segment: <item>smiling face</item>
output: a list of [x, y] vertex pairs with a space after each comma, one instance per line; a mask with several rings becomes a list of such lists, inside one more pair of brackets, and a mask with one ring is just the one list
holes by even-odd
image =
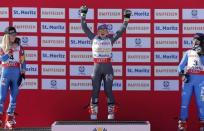
[[107, 29], [99, 29], [97, 33], [99, 37], [100, 36], [102, 38], [108, 37], [106, 36], [109, 34]]
[[199, 38], [194, 38], [192, 42], [194, 43], [192, 44], [193, 46], [194, 51], [195, 50], [200, 54], [204, 54], [204, 42], [200, 42], [202, 41], [197, 39]]

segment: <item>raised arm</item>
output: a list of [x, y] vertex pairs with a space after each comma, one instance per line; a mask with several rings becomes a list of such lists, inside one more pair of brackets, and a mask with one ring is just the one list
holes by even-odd
[[88, 11], [88, 8], [85, 6], [81, 6], [80, 10], [81, 20], [81, 25], [83, 30], [90, 40], [92, 40], [95, 36], [95, 34], [93, 34], [87, 25], [86, 20], [86, 15]]
[[124, 21], [122, 25], [118, 31], [114, 34], [111, 40], [112, 44], [113, 43], [122, 36], [123, 33], [126, 29], [131, 15], [131, 11], [129, 10], [125, 10], [124, 13]]

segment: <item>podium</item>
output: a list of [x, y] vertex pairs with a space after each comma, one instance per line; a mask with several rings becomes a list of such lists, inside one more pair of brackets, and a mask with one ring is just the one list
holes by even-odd
[[53, 123], [51, 127], [51, 131], [150, 131], [150, 123], [147, 121], [57, 121]]
[[[51, 131], [51, 128], [46, 127], [44, 128], [40, 127], [42, 128], [38, 127], [28, 127], [30, 128], [26, 127], [22, 128], [23, 127], [19, 128], [15, 128], [11, 130], [13, 131]], [[6, 129], [0, 129], [0, 131], [11, 131], [7, 129]]]

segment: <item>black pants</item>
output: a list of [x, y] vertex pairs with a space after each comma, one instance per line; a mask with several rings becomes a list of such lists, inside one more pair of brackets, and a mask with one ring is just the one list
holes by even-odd
[[92, 104], [98, 104], [98, 99], [101, 85], [102, 79], [104, 83], [104, 90], [106, 95], [108, 99], [107, 103], [109, 104], [107, 105], [111, 105], [115, 103], [115, 102], [112, 90], [113, 80], [113, 68], [111, 63], [95, 63], [94, 65], [92, 79], [92, 83], [93, 89], [91, 101], [92, 101]]

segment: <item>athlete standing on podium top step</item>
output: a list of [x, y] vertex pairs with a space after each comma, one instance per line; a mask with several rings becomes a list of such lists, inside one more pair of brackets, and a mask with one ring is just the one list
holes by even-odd
[[98, 100], [102, 79], [104, 82], [104, 90], [107, 97], [108, 111], [108, 119], [112, 121], [115, 117], [115, 102], [114, 97], [112, 92], [113, 78], [113, 68], [111, 63], [112, 53], [112, 47], [115, 41], [122, 36], [122, 34], [126, 29], [131, 15], [131, 11], [129, 10], [125, 10], [124, 13], [124, 21], [120, 29], [112, 36], [109, 35], [108, 28], [106, 24], [101, 24], [103, 25], [98, 26], [97, 35], [93, 34], [88, 27], [86, 21], [85, 22], [87, 11], [88, 13], [88, 8], [85, 6], [81, 6], [80, 10], [81, 18], [81, 23], [83, 31], [84, 31], [90, 40], [92, 40], [92, 52], [94, 64], [94, 66], [92, 78], [92, 83], [93, 89], [90, 104], [90, 118], [93, 120], [97, 120], [98, 108]]

